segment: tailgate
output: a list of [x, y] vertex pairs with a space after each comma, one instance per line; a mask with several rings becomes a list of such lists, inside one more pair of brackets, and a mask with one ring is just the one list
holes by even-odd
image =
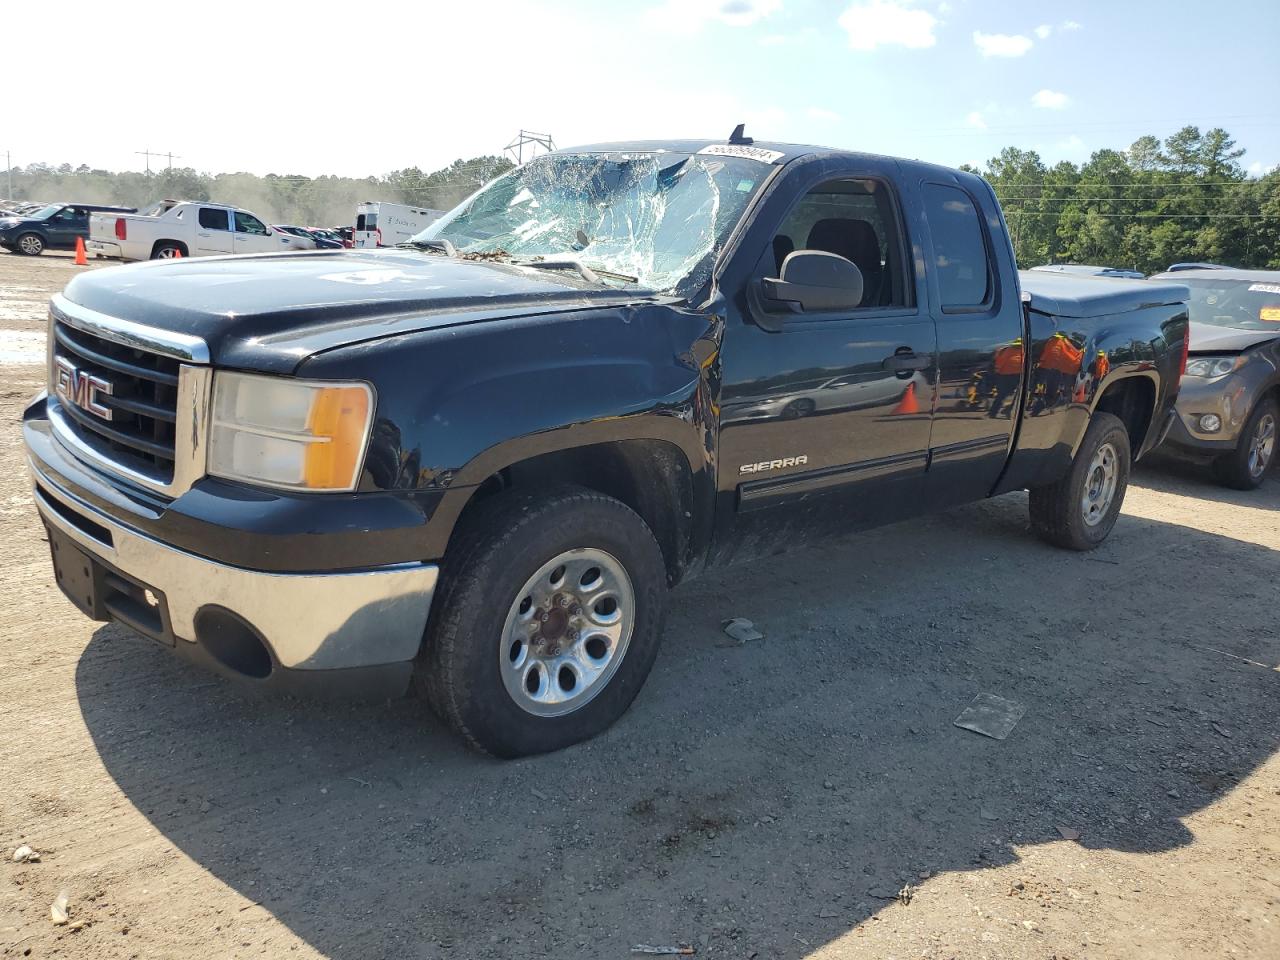
[[127, 218], [126, 215], [111, 213], [92, 213], [90, 217], [89, 230], [89, 239], [93, 240], [114, 242], [116, 240], [115, 227], [116, 219]]

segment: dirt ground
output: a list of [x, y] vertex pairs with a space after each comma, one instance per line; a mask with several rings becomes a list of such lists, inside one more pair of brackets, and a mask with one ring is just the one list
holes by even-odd
[[[88, 623], [54, 587], [22, 460], [18, 425], [24, 401], [40, 387], [44, 300], [75, 274], [69, 258], [0, 256], [0, 603], [0, 957], [626, 958], [633, 944], [693, 944], [699, 956], [734, 958], [1280, 958], [1280, 637], [1275, 625], [1280, 551], [1280, 481], [1248, 495], [1215, 487], [1200, 470], [1165, 462], [1139, 468], [1114, 536], [1091, 556], [1055, 552], [1027, 533], [1025, 497], [1016, 495], [881, 530], [841, 544], [718, 572], [677, 591], [659, 664], [629, 714], [602, 738], [556, 755], [503, 764], [469, 754], [414, 702], [340, 706], [251, 698], [119, 627]], [[1019, 701], [1027, 713], [1001, 742], [954, 727], [952, 720], [981, 691]], [[727, 649], [718, 623], [731, 615], [754, 619], [767, 639]], [[49, 906], [65, 890], [72, 923], [54, 927]], [[43, 854], [40, 863], [13, 864], [7, 855], [24, 842]]]

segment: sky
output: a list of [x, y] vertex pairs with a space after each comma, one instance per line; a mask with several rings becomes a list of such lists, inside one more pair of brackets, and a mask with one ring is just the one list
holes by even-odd
[[558, 147], [609, 140], [681, 137], [725, 138], [739, 121], [758, 139], [820, 144], [946, 163], [981, 165], [1007, 144], [1037, 150], [1048, 163], [1083, 160], [1100, 147], [1124, 148], [1143, 133], [1165, 137], [1185, 124], [1225, 127], [1248, 152], [1242, 162], [1255, 174], [1280, 164], [1280, 0], [1020, 0], [485, 0], [478, 2], [219, 0], [6, 2], [0, 8], [8, 83], [0, 100], [0, 146], [17, 166], [36, 161], [143, 170], [143, 150], [175, 153], [174, 163], [204, 171], [363, 176], [414, 166], [430, 171], [457, 159], [501, 152], [521, 128], [550, 133]]

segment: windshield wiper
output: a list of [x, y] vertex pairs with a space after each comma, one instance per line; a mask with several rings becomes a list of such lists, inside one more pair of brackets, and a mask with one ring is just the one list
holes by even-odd
[[638, 283], [637, 277], [615, 272], [599, 267], [587, 264], [573, 258], [560, 258], [556, 259], [533, 259], [518, 261], [519, 265], [547, 269], [576, 270], [583, 279], [591, 283], [598, 283], [601, 278], [605, 278], [630, 283]]
[[448, 239], [434, 239], [430, 240], [410, 240], [394, 245], [400, 248], [408, 248], [441, 253], [452, 258], [458, 255], [455, 247]]

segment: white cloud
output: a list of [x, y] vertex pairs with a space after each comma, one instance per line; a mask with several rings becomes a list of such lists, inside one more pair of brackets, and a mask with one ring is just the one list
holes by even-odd
[[1042, 89], [1031, 97], [1032, 104], [1038, 108], [1057, 110], [1063, 109], [1070, 103], [1070, 98], [1064, 93], [1047, 89]]
[[709, 22], [717, 22], [736, 27], [750, 26], [778, 11], [782, 5], [782, 0], [665, 0], [660, 4], [647, 10], [645, 16], [651, 26], [670, 32], [687, 34], [696, 32]]
[[810, 119], [815, 120], [832, 122], [839, 120], [839, 114], [829, 109], [816, 106], [810, 106], [805, 111], [805, 115]]
[[1017, 57], [1025, 55], [1033, 46], [1033, 41], [1028, 37], [1021, 35], [993, 34], [985, 34], [980, 31], [974, 31], [973, 36], [974, 43], [979, 49], [984, 57]]
[[1052, 32], [1053, 28], [1050, 24], [1043, 24], [1038, 26], [1033, 30], [1038, 39], [1044, 40], [1048, 38]]
[[1073, 31], [1081, 29], [1081, 24], [1072, 20], [1067, 20], [1060, 25], [1060, 29], [1064, 31]]
[[852, 4], [840, 17], [838, 22], [848, 35], [850, 48], [868, 52], [880, 46], [896, 45], [912, 49], [929, 48], [937, 43], [934, 31], [939, 21], [934, 15], [924, 10], [910, 8], [903, 0], [871, 0]]
[[985, 119], [980, 111], [972, 111], [967, 115], [966, 120], [967, 125], [973, 128], [981, 130], [985, 130], [987, 126]]

